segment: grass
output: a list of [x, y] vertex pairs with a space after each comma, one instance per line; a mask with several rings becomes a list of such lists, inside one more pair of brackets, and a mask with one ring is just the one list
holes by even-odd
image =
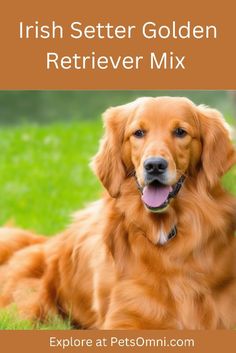
[[37, 322], [33, 324], [31, 321], [25, 319], [20, 319], [16, 308], [13, 304], [10, 308], [5, 309], [1, 309], [0, 316], [0, 330], [30, 330], [34, 329], [45, 330], [66, 330], [71, 328], [69, 321], [63, 320], [59, 317], [54, 317], [50, 319], [45, 323], [43, 323]]
[[60, 123], [43, 126], [31, 125], [26, 125], [0, 129], [0, 224], [11, 223], [48, 235], [53, 234], [63, 229], [70, 220], [71, 213], [97, 198], [99, 193], [99, 184], [88, 165], [90, 158], [96, 152], [102, 128], [100, 121], [69, 123]]
[[[99, 183], [92, 173], [88, 165], [89, 160], [95, 153], [98, 147], [98, 141], [102, 133], [102, 125], [100, 119], [86, 122], [55, 123], [47, 125], [36, 125], [30, 124], [8, 127], [1, 127], [0, 133], [0, 225], [9, 223], [47, 235], [54, 234], [63, 229], [69, 224], [71, 215], [75, 211], [85, 206], [91, 201], [99, 197], [101, 189]], [[19, 319], [15, 308], [0, 310], [0, 329], [70, 329], [70, 324], [56, 317], [45, 325], [37, 323], [34, 327], [31, 322]], [[226, 188], [236, 195], [236, 167], [226, 175], [223, 180]]]

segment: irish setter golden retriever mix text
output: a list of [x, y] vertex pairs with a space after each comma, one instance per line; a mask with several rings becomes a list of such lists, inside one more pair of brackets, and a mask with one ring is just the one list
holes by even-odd
[[82, 328], [114, 329], [199, 329], [231, 328], [236, 326], [236, 248], [234, 234], [236, 223], [236, 200], [220, 186], [220, 178], [236, 162], [235, 154], [226, 124], [218, 111], [204, 106], [197, 106], [185, 98], [160, 97], [156, 98], [141, 98], [129, 104], [109, 109], [104, 113], [105, 133], [98, 152], [92, 162], [92, 167], [106, 189], [102, 199], [76, 214], [73, 224], [64, 232], [50, 239], [17, 229], [4, 227], [0, 231], [0, 273], [1, 287], [0, 306], [6, 306], [14, 302], [23, 317], [44, 320], [55, 313], [71, 319], [73, 323]]

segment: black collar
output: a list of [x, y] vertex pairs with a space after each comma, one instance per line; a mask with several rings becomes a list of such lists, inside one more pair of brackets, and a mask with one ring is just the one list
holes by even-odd
[[172, 193], [171, 191], [168, 197], [168, 200], [175, 197], [177, 195], [181, 188], [184, 182], [186, 177], [183, 174], [179, 179], [177, 183], [175, 185], [172, 191]]
[[176, 225], [174, 225], [168, 234], [164, 234], [160, 229], [160, 238], [156, 245], [162, 246], [162, 247], [167, 245], [171, 239], [172, 240], [177, 234], [177, 229]]
[[173, 238], [177, 235], [177, 229], [176, 224], [171, 230], [167, 236], [167, 241], [171, 240]]

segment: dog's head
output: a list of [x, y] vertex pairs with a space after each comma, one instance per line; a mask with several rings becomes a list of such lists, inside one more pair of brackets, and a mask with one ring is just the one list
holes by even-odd
[[190, 100], [183, 98], [160, 97], [158, 98], [141, 98], [129, 104], [109, 109], [104, 113], [104, 119], [106, 131], [98, 152], [93, 161], [93, 165], [95, 172], [112, 197], [117, 197], [123, 180], [134, 173], [142, 192], [142, 200], [148, 209], [155, 212], [163, 211], [167, 208], [170, 198], [182, 176], [200, 177], [210, 191], [218, 184], [220, 178], [232, 165], [235, 161], [235, 152], [231, 143], [228, 130], [223, 118], [218, 111], [201, 106], [194, 105]]

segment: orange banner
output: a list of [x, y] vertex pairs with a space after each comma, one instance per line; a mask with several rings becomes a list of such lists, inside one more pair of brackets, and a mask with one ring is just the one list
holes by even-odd
[[149, 0], [141, 2], [120, 0], [116, 2], [107, 0], [88, 2], [73, 0], [64, 2], [43, 0], [36, 2], [25, 0], [18, 2], [10, 0], [2, 4], [0, 16], [1, 50], [0, 65], [0, 89], [236, 89], [235, 73], [236, 53], [234, 42], [236, 32], [235, 25], [235, 0], [227, 0], [221, 2], [200, 0], [196, 3], [188, 0], [170, 1]]
[[220, 353], [224, 352], [231, 353], [235, 352], [236, 335], [234, 331], [218, 330], [220, 331], [171, 331], [167, 330], [157, 331], [96, 331], [92, 330], [90, 331], [0, 331], [0, 338], [4, 353], [14, 353], [20, 351], [25, 353], [74, 352], [104, 352], [104, 350], [109, 350], [109, 352], [128, 352], [132, 351], [143, 352], [155, 352], [176, 353], [180, 352], [193, 353]]

